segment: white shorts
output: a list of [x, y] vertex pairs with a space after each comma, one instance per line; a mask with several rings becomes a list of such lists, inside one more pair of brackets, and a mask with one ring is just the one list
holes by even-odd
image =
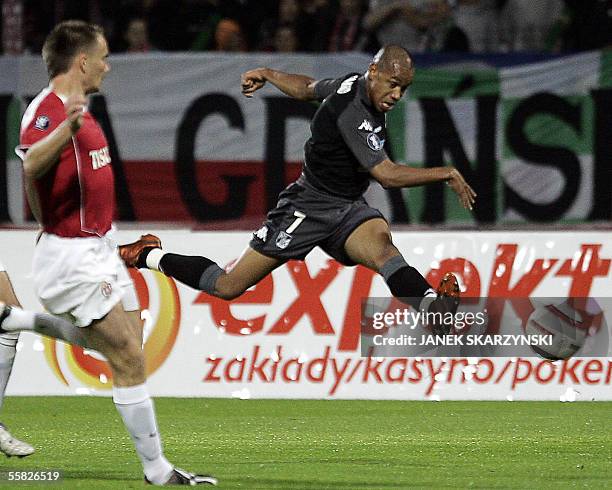
[[83, 327], [90, 325], [93, 320], [101, 319], [121, 300], [125, 311], [139, 310], [139, 303], [134, 285], [125, 266], [118, 255], [117, 246], [110, 231], [105, 237], [64, 238], [51, 234], [43, 233], [35, 249], [33, 264], [33, 276], [36, 293], [44, 307], [51, 313], [70, 316], [76, 326]]

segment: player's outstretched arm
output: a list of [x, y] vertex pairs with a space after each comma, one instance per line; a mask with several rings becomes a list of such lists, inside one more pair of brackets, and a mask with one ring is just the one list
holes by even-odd
[[396, 164], [387, 158], [373, 167], [370, 171], [371, 175], [385, 188], [391, 188], [414, 187], [433, 183], [446, 182], [457, 195], [463, 206], [467, 209], [472, 209], [475, 202], [476, 194], [456, 168], [452, 167], [416, 168]]
[[266, 82], [269, 82], [287, 95], [300, 100], [308, 101], [317, 100], [314, 89], [316, 81], [312, 78], [304, 75], [296, 74], [291, 74], [267, 68], [259, 68], [242, 73], [241, 80], [242, 93], [247, 97], [252, 97], [255, 92], [264, 86]]
[[24, 173], [27, 179], [37, 179], [43, 176], [52, 166], [56, 164], [63, 149], [73, 136], [81, 127], [86, 100], [83, 96], [70, 96], [64, 104], [66, 112], [67, 118], [47, 136], [34, 143], [28, 150], [25, 155], [23, 162]]

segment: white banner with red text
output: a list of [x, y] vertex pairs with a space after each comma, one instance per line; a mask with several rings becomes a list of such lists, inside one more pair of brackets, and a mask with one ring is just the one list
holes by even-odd
[[[133, 272], [145, 318], [147, 371], [149, 391], [156, 396], [268, 398], [456, 400], [482, 399], [499, 400], [612, 400], [612, 353], [600, 358], [576, 358], [552, 363], [534, 355], [498, 358], [367, 358], [360, 355], [360, 329], [361, 299], [370, 296], [390, 296], [382, 278], [363, 267], [344, 267], [316, 249], [304, 262], [288, 262], [233, 302], [222, 301], [180, 284], [163, 275], [149, 271]], [[447, 270], [457, 273], [464, 288], [470, 296], [526, 297], [609, 296], [611, 291], [612, 234], [608, 232], [418, 232], [394, 232], [394, 242], [409, 262], [435, 285]], [[113, 375], [99, 354], [26, 333], [20, 339], [17, 358], [8, 393], [15, 395], [40, 395], [109, 394]], [[250, 232], [195, 232], [187, 230], [151, 230], [161, 237], [165, 250], [191, 255], [202, 254], [226, 266], [236, 260], [248, 243]], [[32, 231], [1, 231], [1, 259], [25, 308], [41, 310], [32, 288], [31, 261], [36, 233]], [[119, 243], [136, 240], [140, 232], [122, 231], [117, 233]], [[612, 320], [606, 317], [603, 322], [607, 329]]]
[[[417, 167], [456, 166], [479, 195], [478, 205], [471, 214], [456, 205], [455, 195], [439, 186], [386, 191], [374, 185], [369, 196], [394, 223], [485, 223], [607, 221], [612, 218], [609, 190], [612, 162], [609, 144], [612, 121], [612, 52], [604, 50], [543, 59], [535, 63], [509, 55], [486, 60], [431, 58], [427, 64], [417, 61], [414, 81], [405, 96], [387, 116], [386, 148], [392, 160]], [[363, 53], [296, 54], [232, 53], [209, 53], [114, 54], [109, 61], [112, 67], [100, 94], [90, 99], [89, 110], [101, 124], [106, 135], [117, 182], [120, 218], [125, 221], [182, 222], [259, 218], [275, 203], [279, 192], [299, 175], [306, 140], [310, 137], [309, 123], [318, 106], [289, 98], [268, 84], [251, 99], [241, 95], [240, 74], [261, 65], [318, 79], [365, 72], [371, 58]], [[21, 117], [28, 103], [49, 82], [40, 56], [0, 57], [0, 141], [7, 141], [0, 149], [0, 218], [20, 224], [28, 219], [23, 200], [21, 165], [13, 151], [17, 143]]]

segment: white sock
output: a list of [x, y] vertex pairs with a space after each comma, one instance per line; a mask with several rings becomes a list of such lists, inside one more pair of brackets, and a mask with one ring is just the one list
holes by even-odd
[[150, 251], [146, 257], [146, 264], [148, 268], [160, 271], [159, 265], [161, 258], [167, 253], [163, 250], [158, 248], [154, 248], [154, 249]]
[[4, 330], [11, 331], [34, 330], [35, 322], [35, 313], [25, 310], [15, 306], [11, 306], [11, 313], [6, 317], [2, 323], [2, 327]]
[[151, 482], [159, 485], [165, 483], [171, 475], [173, 467], [163, 455], [161, 441], [156, 421], [153, 403], [144, 384], [128, 387], [113, 387], [113, 398], [117, 409], [122, 418], [134, 444], [137, 453], [141, 461], [146, 478]]
[[16, 345], [19, 334], [17, 333], [10, 333], [6, 334], [0, 334], [0, 407], [2, 406], [5, 393], [11, 372], [16, 352]]
[[10, 332], [25, 331], [34, 331], [41, 334], [84, 347], [88, 347], [84, 336], [80, 328], [60, 317], [46, 313], [34, 313], [12, 305], [10, 315], [2, 322], [2, 328]]

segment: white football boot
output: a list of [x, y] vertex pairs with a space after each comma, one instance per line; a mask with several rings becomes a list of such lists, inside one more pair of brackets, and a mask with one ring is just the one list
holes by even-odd
[[22, 458], [34, 453], [35, 449], [29, 444], [14, 438], [4, 425], [0, 423], [0, 451], [8, 457], [15, 456]]

